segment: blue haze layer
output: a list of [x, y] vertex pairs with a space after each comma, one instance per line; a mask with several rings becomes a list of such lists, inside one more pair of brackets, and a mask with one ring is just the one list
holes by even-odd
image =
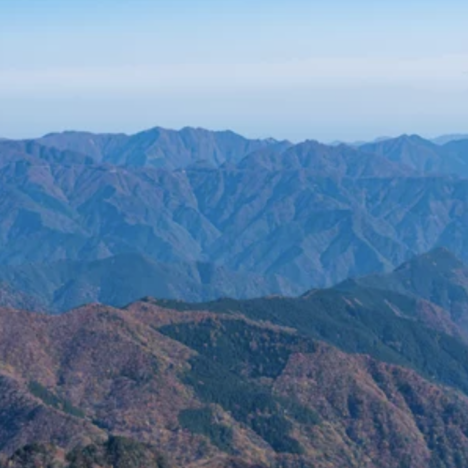
[[465, 132], [468, 116], [468, 5], [459, 1], [395, 1], [388, 5], [373, 1], [327, 2], [292, 0], [218, 2], [205, 0], [147, 1], [143, 0], [111, 1], [5, 0], [0, 7], [0, 136], [11, 137], [35, 136], [48, 131], [75, 128], [99, 131], [134, 131], [156, 125], [169, 127], [202, 126], [215, 129], [230, 128], [250, 136], [302, 139], [364, 139], [383, 134], [418, 133], [428, 136], [446, 132]]

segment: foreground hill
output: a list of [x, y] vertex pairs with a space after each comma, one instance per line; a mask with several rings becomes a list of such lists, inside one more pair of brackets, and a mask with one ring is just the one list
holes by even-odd
[[[1, 330], [8, 330], [8, 336], [2, 335], [2, 416], [1, 448], [8, 456], [28, 442], [52, 443], [73, 452], [74, 447], [104, 444], [108, 433], [150, 443], [175, 466], [197, 466], [203, 459], [206, 466], [229, 466], [234, 455], [249, 464], [265, 466], [382, 466], [458, 466], [456, 460], [468, 461], [467, 421], [468, 402], [464, 396], [438, 387], [408, 370], [376, 361], [369, 357], [347, 355], [323, 344], [316, 343], [289, 330], [265, 325], [260, 326], [235, 316], [167, 311], [147, 304], [136, 304], [126, 311], [91, 306], [59, 317], [49, 318], [9, 311], [1, 312]], [[19, 352], [12, 353], [12, 339]]]
[[[57, 317], [0, 308], [0, 447], [6, 467], [35, 466], [43, 460], [64, 468], [107, 466], [114, 459], [115, 466], [244, 468], [349, 467], [463, 467], [468, 461], [468, 343], [456, 322], [428, 320], [446, 313], [446, 303], [435, 303], [422, 297], [427, 289], [407, 286], [403, 292], [389, 283], [387, 290], [365, 278], [325, 290], [313, 290], [298, 298], [272, 297], [243, 301], [225, 299], [201, 304], [147, 298], [120, 309], [98, 305], [88, 305]], [[460, 277], [451, 274], [464, 266], [445, 250], [436, 250], [404, 265], [388, 277], [408, 271], [421, 265], [427, 274], [422, 284], [433, 284], [439, 277], [445, 278], [444, 288], [450, 292]]]
[[154, 448], [147, 444], [142, 444], [135, 441], [121, 437], [110, 437], [106, 442], [78, 447], [66, 453], [58, 447], [50, 444], [32, 444], [19, 449], [9, 457], [0, 455], [0, 468], [32, 468], [43, 467], [66, 468], [105, 468], [109, 467], [122, 468], [170, 468], [165, 460]]

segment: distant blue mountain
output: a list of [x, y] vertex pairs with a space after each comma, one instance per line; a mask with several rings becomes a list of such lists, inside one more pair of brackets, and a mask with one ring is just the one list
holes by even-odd
[[[351, 276], [389, 270], [413, 255], [425, 252], [436, 246], [446, 246], [464, 260], [468, 260], [468, 139], [437, 145], [416, 135], [389, 139], [354, 148], [347, 145], [328, 146], [310, 140], [296, 145], [274, 140], [250, 140], [230, 132], [212, 132], [200, 129], [166, 130], [156, 128], [133, 136], [74, 132], [47, 135], [35, 141], [0, 141], [0, 265], [49, 264], [62, 261], [86, 264], [125, 254], [134, 254], [156, 265], [208, 265], [224, 279], [220, 284], [205, 285], [196, 268], [187, 267], [174, 296], [196, 300], [227, 294], [242, 297], [270, 293], [297, 293], [313, 287], [330, 285]], [[168, 283], [178, 281], [175, 276], [159, 274]]]
[[97, 162], [133, 166], [146, 166], [170, 169], [183, 168], [200, 160], [204, 160], [218, 167], [227, 161], [236, 163], [246, 155], [253, 151], [272, 146], [289, 146], [288, 142], [279, 142], [273, 139], [257, 140], [250, 140], [230, 131], [224, 131], [214, 132], [198, 128], [187, 127], [179, 131], [171, 130], [156, 127], [133, 135], [117, 134], [95, 134], [84, 132], [75, 132], [53, 133], [35, 141], [41, 145], [66, 150], [76, 151], [90, 156]]
[[455, 141], [463, 140], [467, 140], [468, 138], [468, 134], [451, 134], [449, 135], [443, 135], [438, 137], [431, 140], [434, 143], [441, 145]]

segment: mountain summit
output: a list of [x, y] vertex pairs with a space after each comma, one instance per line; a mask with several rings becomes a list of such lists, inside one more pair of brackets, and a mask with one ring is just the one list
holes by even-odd
[[278, 144], [276, 140], [271, 139], [259, 140], [249, 140], [231, 131], [220, 131], [214, 132], [199, 128], [186, 127], [179, 131], [171, 130], [156, 127], [133, 135], [117, 134], [95, 134], [84, 132], [69, 132], [50, 134], [36, 141], [42, 145], [63, 150], [74, 150], [92, 157], [94, 161], [136, 167], [144, 166], [171, 169], [184, 168], [200, 160], [205, 160], [215, 166], [219, 166], [226, 162], [231, 161], [235, 163], [251, 152]]

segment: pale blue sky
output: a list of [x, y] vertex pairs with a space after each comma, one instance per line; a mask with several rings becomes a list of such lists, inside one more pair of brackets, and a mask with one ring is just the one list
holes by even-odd
[[133, 132], [156, 125], [178, 128], [188, 125], [219, 129], [229, 128], [249, 136], [272, 136], [297, 140], [306, 138], [355, 140], [404, 133], [418, 133], [429, 136], [450, 132], [468, 132], [468, 4], [459, 0], [433, 1], [397, 0], [384, 5], [376, 0], [338, 1], [291, 0], [287, 1], [141, 0], [1, 0], [0, 5], [0, 137], [26, 137], [64, 129]]

